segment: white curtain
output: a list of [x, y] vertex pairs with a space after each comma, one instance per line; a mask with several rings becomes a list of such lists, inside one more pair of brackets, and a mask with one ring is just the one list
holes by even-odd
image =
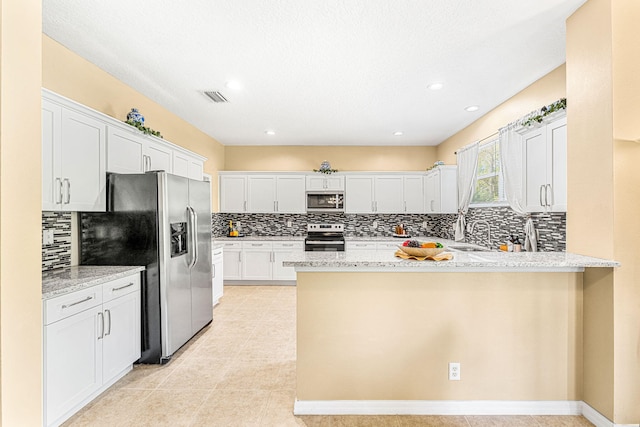
[[458, 217], [455, 226], [455, 241], [461, 241], [465, 239], [466, 225], [465, 217], [472, 197], [475, 184], [479, 146], [479, 142], [475, 142], [457, 151], [457, 176], [458, 198]]
[[504, 188], [505, 196], [510, 206], [517, 214], [525, 216], [526, 220], [524, 230], [524, 250], [533, 252], [537, 252], [537, 232], [530, 214], [526, 212], [525, 207], [523, 181], [523, 151], [524, 147], [522, 139], [514, 130], [520, 126], [520, 121], [516, 121], [499, 130], [499, 140], [501, 155], [501, 168], [503, 176]]

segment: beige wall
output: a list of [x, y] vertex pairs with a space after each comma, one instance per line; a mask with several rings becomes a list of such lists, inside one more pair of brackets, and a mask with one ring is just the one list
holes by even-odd
[[565, 66], [562, 65], [532, 84], [465, 128], [438, 145], [436, 157], [448, 164], [456, 164], [454, 151], [459, 148], [478, 140], [483, 139], [497, 132], [500, 128], [532, 111], [566, 96]]
[[640, 36], [637, 31], [637, 22], [640, 17], [640, 4], [633, 0], [589, 0], [567, 21], [568, 168], [567, 247], [572, 252], [617, 259], [623, 265], [607, 277], [585, 276], [585, 381], [584, 400], [617, 424], [640, 423], [640, 252], [636, 236], [640, 235], [638, 216], [640, 209], [640, 144], [629, 140], [640, 138], [640, 105], [637, 101], [640, 93]]
[[40, 89], [41, 73], [41, 0], [0, 0], [0, 271], [0, 426], [36, 426], [42, 424], [41, 396], [42, 360], [41, 277], [41, 159]]
[[424, 171], [437, 160], [435, 147], [410, 147], [406, 146], [396, 147], [352, 146], [348, 147], [342, 146], [245, 146], [241, 147], [227, 146], [225, 152], [225, 171], [311, 171], [318, 168], [323, 160], [328, 160], [333, 168], [343, 172], [350, 171]]
[[212, 209], [218, 210], [217, 172], [224, 169], [224, 146], [167, 110], [45, 35], [42, 35], [42, 86], [117, 119], [124, 120], [132, 107], [138, 108], [145, 117], [146, 125], [161, 132], [165, 139], [208, 158], [204, 168], [205, 172], [212, 175]]
[[[298, 273], [297, 292], [297, 400], [580, 400], [582, 385], [582, 273], [392, 273]], [[448, 381], [448, 362], [461, 362], [461, 381]]]

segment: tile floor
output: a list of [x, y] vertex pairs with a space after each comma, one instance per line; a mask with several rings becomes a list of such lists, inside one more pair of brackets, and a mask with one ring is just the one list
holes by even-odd
[[214, 311], [214, 321], [179, 351], [169, 363], [163, 366], [140, 365], [68, 421], [64, 426], [275, 426], [399, 426], [519, 426], [551, 427], [592, 426], [585, 418], [570, 416], [296, 416], [292, 414], [295, 392], [295, 286], [225, 286], [224, 297]]

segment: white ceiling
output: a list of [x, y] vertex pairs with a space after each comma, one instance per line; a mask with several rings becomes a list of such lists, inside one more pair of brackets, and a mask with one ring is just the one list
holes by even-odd
[[[120, 0], [98, 1], [76, 0], [43, 0], [43, 32], [187, 121], [225, 145], [436, 145], [565, 62], [565, 19], [586, 0], [270, 0]], [[205, 90], [219, 90], [230, 102], [216, 105], [201, 93]], [[224, 86], [230, 80], [239, 80], [245, 88], [236, 91]], [[428, 91], [427, 84], [438, 81], [446, 84], [441, 91]], [[147, 125], [162, 132], [162, 124], [148, 119]], [[471, 114], [463, 108], [478, 104], [479, 110]], [[267, 129], [276, 130], [273, 136], [265, 135]], [[392, 135], [402, 130], [403, 136]]]

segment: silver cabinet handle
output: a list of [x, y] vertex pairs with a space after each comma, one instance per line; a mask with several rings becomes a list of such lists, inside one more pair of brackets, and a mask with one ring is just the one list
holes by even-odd
[[274, 200], [273, 205], [274, 212], [277, 212], [277, 201], [275, 201]]
[[221, 252], [214, 252], [213, 255], [216, 256], [221, 254], [223, 252], [219, 251]]
[[56, 204], [62, 204], [63, 200], [62, 180], [60, 178], [56, 178], [55, 180], [56, 184], [56, 189], [57, 191]]
[[98, 341], [99, 340], [104, 338], [104, 316], [102, 312], [99, 312], [98, 315], [98, 319], [100, 323], [100, 333], [98, 337]]
[[243, 211], [247, 211], [247, 201], [245, 200], [243, 204]]
[[408, 202], [404, 201], [404, 210], [406, 213], [407, 209], [407, 203]]
[[539, 201], [541, 206], [545, 206], [545, 203], [543, 201], [543, 192], [545, 188], [545, 186], [543, 185], [540, 186], [539, 199], [540, 199]]
[[66, 309], [76, 305], [81, 304], [88, 301], [92, 300], [94, 298], [91, 296], [87, 296], [87, 297], [81, 300], [68, 304], [62, 305], [61, 307], [62, 309]]
[[242, 260], [242, 253], [240, 250], [238, 253], [238, 262], [240, 262], [241, 264]]
[[133, 286], [134, 284], [135, 283], [131, 282], [129, 284], [121, 286], [116, 288], [112, 288], [112, 291], [117, 291]]
[[295, 245], [291, 244], [282, 244], [283, 247], [292, 247]]
[[[547, 194], [550, 201], [549, 201], [547, 206], [550, 207], [554, 204], [554, 196], [551, 184], [547, 184]], [[546, 195], [545, 198], [547, 197]]]
[[253, 247], [261, 247], [265, 244], [260, 243], [262, 244], [260, 244], [255, 243], [250, 245]]
[[431, 212], [434, 212], [435, 211], [434, 204], [435, 200], [431, 200], [430, 203], [430, 208]]
[[214, 264], [212, 264], [213, 269], [212, 272], [212, 277], [215, 278], [216, 276], [216, 265]]
[[371, 204], [371, 211], [374, 212], [375, 212], [375, 208], [374, 201], [372, 201]]
[[111, 331], [111, 313], [109, 309], [106, 309], [105, 312], [107, 314], [108, 324], [107, 332], [103, 335], [106, 336], [110, 335]]
[[70, 182], [68, 178], [64, 178], [63, 181], [64, 184], [65, 182], [66, 194], [66, 202], [65, 200], [64, 204], [69, 204], [70, 202], [70, 195], [71, 197], [70, 190]]

